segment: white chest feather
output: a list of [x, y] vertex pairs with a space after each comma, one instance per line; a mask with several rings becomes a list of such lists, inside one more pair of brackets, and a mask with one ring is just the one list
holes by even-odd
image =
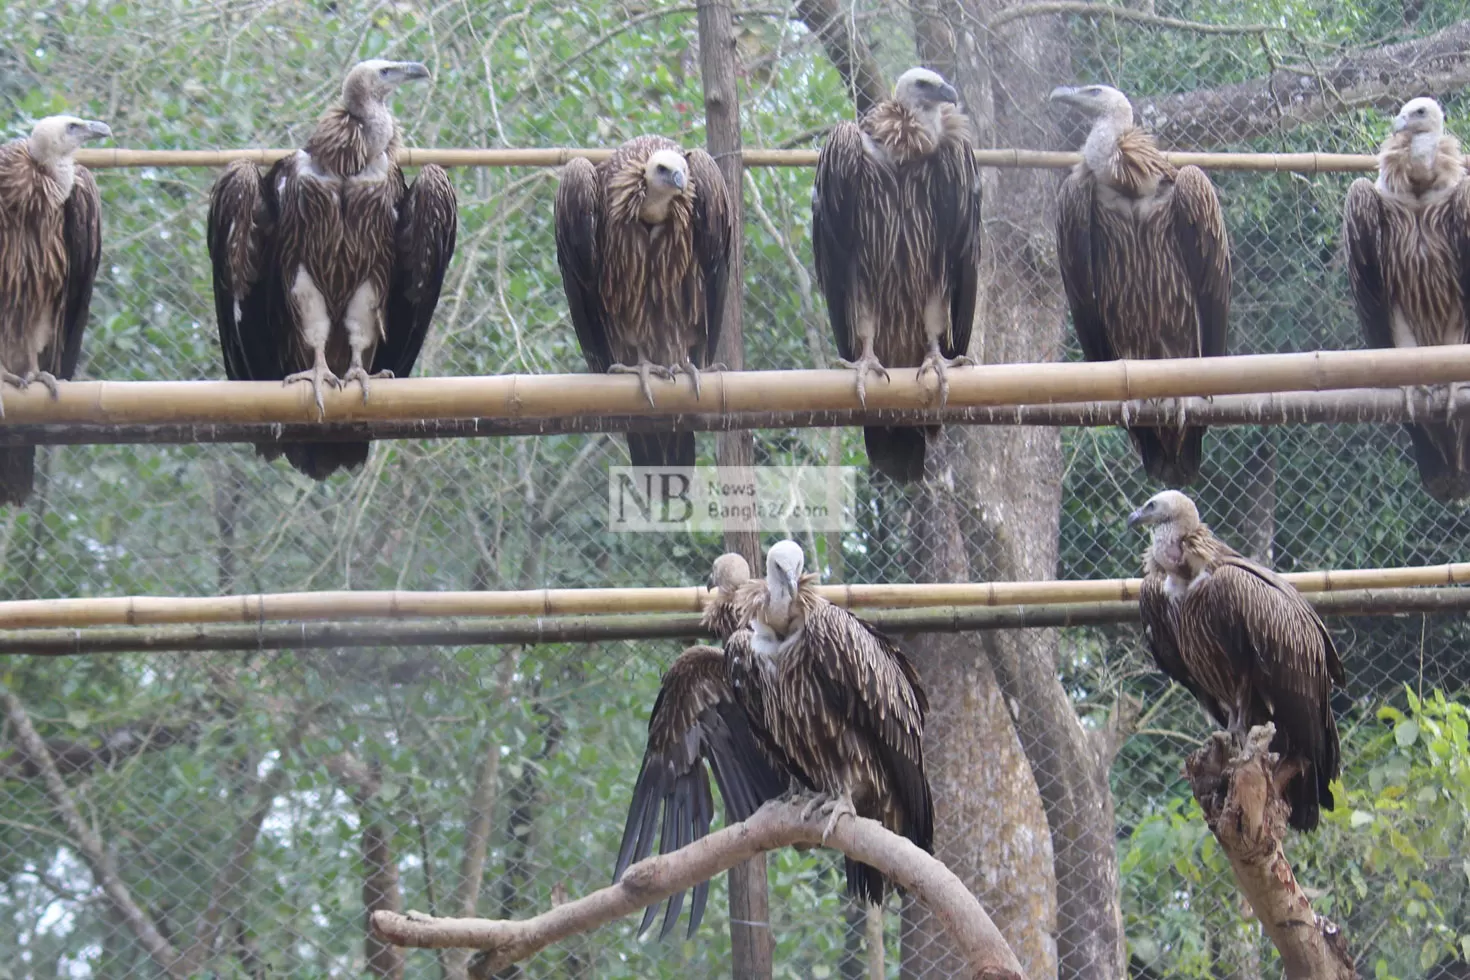
[[775, 660], [795, 646], [801, 640], [804, 630], [800, 628], [785, 636], [779, 634], [770, 626], [758, 619], [753, 622], [752, 650], [759, 656]]

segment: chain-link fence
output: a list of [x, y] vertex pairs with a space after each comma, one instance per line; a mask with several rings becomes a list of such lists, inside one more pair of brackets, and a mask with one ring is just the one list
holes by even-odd
[[[364, 947], [367, 907], [519, 917], [608, 883], [659, 675], [679, 644], [655, 642], [10, 659], [4, 680], [50, 749], [79, 823], [68, 823], [10, 720], [0, 797], [0, 976], [164, 977], [146, 930], [208, 977], [463, 976], [456, 954]], [[609, 533], [605, 523], [607, 467], [627, 461], [616, 435], [378, 443], [365, 469], [318, 485], [239, 446], [99, 446], [41, 449], [34, 498], [0, 515], [0, 591], [5, 598], [366, 588], [450, 589], [703, 583], [720, 537]], [[408, 146], [608, 146], [645, 131], [705, 141], [694, 7], [688, 5], [395, 3], [32, 3], [0, 10], [0, 85], [9, 135], [51, 111], [106, 119], [123, 147], [188, 149], [299, 145], [355, 60], [374, 56], [422, 59], [435, 77], [395, 103]], [[1430, 0], [1216, 4], [1127, 0], [1111, 18], [1028, 9], [993, 27], [994, 4], [804, 3], [735, 11], [745, 145], [813, 148], [854, 103], [825, 46], [840, 33], [892, 78], [944, 32], [986, 106], [979, 146], [1004, 133], [1054, 132], [1036, 91], [1085, 78], [1117, 84], [1176, 149], [1371, 152], [1388, 128], [1376, 107], [1430, 84], [1406, 54], [1371, 98], [1325, 68], [1387, 42], [1438, 38], [1470, 21], [1470, 4]], [[1470, 792], [1461, 616], [1333, 619], [1350, 677], [1339, 706], [1346, 764], [1338, 806], [1319, 833], [1288, 845], [1318, 908], [1341, 923], [1365, 976], [1461, 977], [1470, 937], [1463, 845]], [[1123, 924], [1135, 976], [1253, 978], [1277, 969], [1181, 779], [1181, 759], [1207, 731], [1196, 707], [1152, 670], [1136, 627], [1054, 630], [1020, 654], [1056, 658], [1056, 674], [1088, 737], [1124, 731], [1110, 773]], [[1470, 553], [1470, 519], [1424, 494], [1399, 426], [1214, 428], [1196, 498], [1220, 536], [1282, 571], [1449, 562]], [[1002, 700], [983, 656], [953, 674], [966, 684], [931, 721], [943, 854], [978, 891], [1037, 977], [1078, 967], [1064, 871], [1082, 862], [1060, 833], [1046, 739], [1026, 726], [1033, 706]], [[203, 228], [212, 170], [101, 170], [106, 246], [79, 376], [104, 379], [222, 378]], [[460, 236], [419, 376], [582, 370], [557, 271], [551, 225], [554, 170], [456, 169]], [[1234, 248], [1232, 353], [1361, 347], [1337, 247], [1347, 175], [1214, 173]], [[828, 367], [836, 354], [810, 268], [810, 167], [746, 172], [744, 322], [747, 368]], [[923, 915], [889, 903], [879, 950], [865, 915], [846, 902], [834, 853], [786, 851], [771, 857], [770, 922], [776, 977], [899, 976], [950, 975], [925, 943]], [[1060, 523], [1010, 528], [1042, 542], [1039, 577], [1092, 578], [1136, 575], [1142, 542], [1122, 520], [1152, 490], [1120, 430], [1074, 429], [1060, 433]], [[880, 582], [933, 579], [922, 497], [860, 478], [856, 529], [802, 537], [829, 581]], [[730, 969], [723, 878], [693, 940], [635, 941], [630, 920], [553, 948], [520, 968], [533, 977], [705, 977]], [[1049, 216], [986, 172], [989, 273], [1053, 324], [1037, 357], [1079, 359], [1063, 319]], [[759, 431], [757, 463], [863, 464], [857, 430]], [[964, 537], [993, 541], [1005, 502], [967, 499]], [[980, 343], [992, 361], [1012, 348], [999, 303], [981, 304]], [[976, 546], [967, 573], [975, 580], [1017, 577], [1003, 547]], [[79, 827], [95, 833], [134, 912], [88, 866]], [[1210, 128], [1235, 91], [1287, 109], [1247, 108]], [[1301, 98], [1275, 90], [1286, 71], [1319, 81]], [[1268, 25], [1229, 34], [1190, 26], [1195, 19]], [[820, 38], [808, 29], [825, 9], [839, 29]], [[977, 648], [1004, 662], [1004, 638], [983, 638]], [[1461, 99], [1445, 99], [1451, 129], [1462, 129]], [[964, 653], [937, 641], [920, 662]], [[701, 461], [713, 462], [714, 437], [700, 436]]]

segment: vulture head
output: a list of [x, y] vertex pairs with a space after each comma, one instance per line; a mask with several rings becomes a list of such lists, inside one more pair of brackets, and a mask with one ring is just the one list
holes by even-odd
[[1096, 123], [1106, 121], [1116, 133], [1129, 128], [1133, 121], [1133, 109], [1128, 99], [1121, 91], [1107, 85], [1095, 84], [1080, 87], [1064, 86], [1057, 87], [1050, 93], [1049, 101], [1075, 109]]
[[1132, 528], [1138, 527], [1155, 528], [1169, 526], [1181, 533], [1186, 533], [1200, 526], [1198, 511], [1193, 501], [1186, 495], [1176, 490], [1165, 490], [1153, 496], [1139, 508], [1131, 513], [1127, 520], [1127, 527]]
[[797, 542], [788, 539], [773, 545], [767, 553], [767, 588], [773, 598], [788, 599], [795, 596], [801, 579], [804, 566], [804, 552]]
[[57, 115], [44, 118], [36, 123], [29, 138], [28, 147], [30, 155], [40, 164], [49, 166], [69, 158], [89, 140], [111, 136], [111, 129], [103, 122], [86, 120], [66, 115]]
[[386, 104], [393, 90], [400, 84], [406, 81], [430, 78], [430, 73], [425, 65], [415, 62], [398, 62], [373, 59], [358, 63], [349, 72], [343, 84], [343, 103], [350, 109], [373, 103]]
[[1412, 134], [1431, 133], [1437, 136], [1443, 133], [1444, 121], [1443, 110], [1436, 100], [1426, 97], [1420, 97], [1411, 100], [1404, 104], [1392, 123], [1392, 132], [1397, 133], [1406, 131]]
[[737, 553], [726, 553], [718, 557], [713, 564], [709, 580], [709, 588], [725, 593], [733, 593], [739, 586], [750, 578], [750, 568], [744, 557]]
[[936, 72], [922, 67], [914, 67], [904, 72], [896, 81], [893, 99], [916, 114], [927, 115], [937, 110], [940, 105], [947, 104], [959, 105], [959, 96], [955, 88]]
[[689, 185], [688, 164], [683, 153], [669, 149], [660, 149], [649, 155], [643, 169], [643, 202], [639, 213], [642, 220], [653, 225], [664, 221], [668, 214], [669, 204], [676, 196], [693, 193]]

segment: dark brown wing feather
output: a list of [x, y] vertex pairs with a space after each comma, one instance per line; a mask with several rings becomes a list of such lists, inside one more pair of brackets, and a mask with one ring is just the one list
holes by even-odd
[[856, 314], [856, 279], [859, 267], [856, 243], [859, 211], [863, 198], [863, 184], [872, 179], [869, 172], [873, 165], [864, 151], [862, 129], [854, 122], [843, 122], [834, 127], [819, 155], [813, 191], [812, 220], [814, 263], [819, 285], [827, 301], [829, 317], [839, 356], [848, 360], [855, 359], [858, 353]]
[[390, 370], [399, 378], [410, 374], [429, 330], [457, 237], [457, 199], [447, 173], [437, 165], [424, 166], [400, 203], [395, 245], [395, 260], [386, 307], [385, 336], [374, 353], [372, 371]]
[[275, 269], [276, 221], [275, 186], [294, 172], [294, 157], [288, 157], [274, 165], [264, 179], [253, 164], [239, 160], [227, 167], [213, 187], [206, 238], [213, 274], [213, 286], [218, 332], [227, 376], [232, 380], [279, 380], [285, 376], [281, 357], [289, 342], [290, 326], [283, 286]]
[[[727, 678], [725, 653], [702, 645], [685, 650], [666, 671], [650, 717], [647, 747], [634, 791], [612, 880], [619, 880], [629, 865], [651, 854], [654, 832], [659, 823], [660, 854], [673, 851], [707, 835], [714, 814], [705, 763], [711, 767], [732, 820], [743, 820], [786, 788], [786, 778], [764, 756]], [[688, 935], [697, 930], [707, 900], [708, 882], [695, 886]], [[672, 930], [683, 904], [683, 892], [670, 896], [660, 939]], [[638, 932], [646, 931], [657, 912], [658, 902], [648, 907]]]
[[1217, 726], [1224, 728], [1228, 722], [1228, 715], [1221, 703], [1204, 689], [1190, 673], [1179, 649], [1179, 603], [1169, 597], [1164, 589], [1166, 578], [1163, 573], [1155, 571], [1143, 577], [1139, 598], [1140, 612], [1150, 652], [1158, 669], [1190, 692]]
[[929, 181], [937, 241], [942, 251], [947, 281], [950, 285], [950, 330], [941, 340], [941, 351], [948, 359], [967, 354], [975, 314], [981, 246], [981, 183], [972, 145], [966, 140], [947, 144], [937, 153], [929, 165], [937, 171]]
[[1228, 352], [1228, 320], [1232, 276], [1230, 251], [1223, 213], [1212, 184], [1202, 170], [1194, 166], [1184, 166], [1177, 172], [1172, 199], [1174, 232], [1189, 281], [1194, 290], [1199, 331], [1198, 356], [1222, 356]]
[[64, 206], [63, 234], [68, 261], [61, 335], [53, 340], [41, 354], [41, 364], [59, 378], [72, 379], [79, 362], [82, 338], [87, 324], [93, 287], [100, 260], [102, 235], [100, 195], [94, 178], [86, 168], [76, 165], [73, 189]]
[[1382, 276], [1381, 246], [1382, 203], [1372, 181], [1359, 177], [1351, 185], [1344, 206], [1343, 238], [1347, 261], [1349, 281], [1357, 312], [1367, 343], [1374, 348], [1392, 348], [1391, 315]]
[[732, 237], [736, 232], [724, 177], [713, 158], [703, 150], [695, 149], [685, 155], [695, 190], [692, 223], [694, 256], [705, 280], [706, 336], [702, 345], [690, 358], [697, 366], [703, 368], [713, 363], [722, 325], [730, 271], [729, 259]]
[[554, 206], [554, 220], [558, 262], [571, 317], [583, 355], [591, 371], [602, 373], [613, 363], [608, 337], [607, 315], [599, 294], [598, 222], [601, 217], [601, 192], [595, 168], [587, 160], [578, 158], [571, 161], [562, 171]]
[[1074, 172], [1064, 180], [1059, 194], [1057, 228], [1059, 269], [1077, 337], [1085, 358], [1090, 361], [1114, 360], [1117, 356], [1112, 347], [1097, 297], [1093, 263], [1093, 230], [1094, 182], [1090, 175]]

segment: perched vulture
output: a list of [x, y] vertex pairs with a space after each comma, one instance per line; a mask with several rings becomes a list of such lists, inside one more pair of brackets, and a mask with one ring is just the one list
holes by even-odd
[[[1458, 141], [1445, 133], [1442, 108], [1431, 98], [1416, 98], [1406, 103], [1393, 122], [1393, 133], [1379, 150], [1377, 183], [1361, 177], [1352, 183], [1344, 207], [1344, 235], [1352, 290], [1366, 342], [1378, 348], [1470, 343], [1470, 193]], [[1406, 424], [1423, 486], [1434, 499], [1446, 502], [1470, 497], [1470, 425], [1452, 421], [1439, 424]]]
[[[58, 395], [58, 379], [71, 379], [77, 366], [101, 247], [100, 197], [92, 174], [75, 162], [74, 154], [86, 141], [112, 135], [107, 124], [66, 116], [50, 116], [36, 123], [29, 137], [0, 146], [0, 379], [23, 389], [36, 380]], [[34, 447], [0, 450], [0, 504], [20, 504], [31, 494], [34, 474]]]
[[1201, 522], [1195, 504], [1184, 494], [1169, 489], [1156, 495], [1128, 517], [1128, 525], [1152, 528], [1152, 542], [1145, 556], [1140, 606], [1152, 653], [1159, 669], [1194, 693], [1214, 722], [1241, 740], [1252, 727], [1273, 721], [1277, 730], [1270, 749], [1298, 768], [1283, 794], [1291, 806], [1290, 825], [1305, 832], [1317, 828], [1320, 808], [1334, 808], [1330, 783], [1340, 771], [1339, 737], [1330, 701], [1333, 684], [1344, 685], [1342, 663], [1329, 633], [1315, 611], [1288, 582], [1225, 545]]
[[[250, 162], [238, 161], [228, 167], [213, 187], [207, 232], [219, 334], [227, 375], [234, 380], [308, 381], [324, 416], [322, 385], [341, 387], [357, 380], [367, 400], [370, 379], [408, 375], [427, 335], [457, 233], [456, 196], [443, 168], [425, 165], [411, 188], [397, 164], [398, 132], [387, 101], [400, 82], [428, 77], [427, 69], [419, 63], [372, 60], [357, 64], [345, 77], [341, 102], [321, 116], [305, 148], [277, 162], [263, 177]], [[270, 460], [283, 453], [294, 468], [317, 480], [367, 461], [370, 444], [354, 443], [259, 444], [256, 451]]]
[[[719, 335], [727, 290], [734, 220], [723, 177], [711, 155], [699, 149], [686, 152], [675, 142], [658, 136], [641, 136], [625, 142], [601, 165], [575, 158], [563, 170], [555, 201], [556, 251], [573, 324], [588, 367], [596, 372], [637, 374], [644, 397], [653, 405], [650, 374], [673, 381], [677, 372], [688, 373], [698, 394], [700, 368], [710, 368]], [[632, 466], [694, 466], [696, 441], [692, 432], [628, 433]]]
[[[1145, 131], [1133, 125], [1133, 108], [1122, 92], [1104, 85], [1055, 88], [1050, 100], [1079, 108], [1094, 120], [1082, 150], [1082, 159], [1063, 181], [1058, 200], [1057, 237], [1060, 272], [1080, 346], [1088, 361], [1216, 356], [1226, 353], [1232, 267], [1223, 215], [1211, 182], [1197, 166], [1173, 167]], [[1205, 427], [1127, 427], [1150, 479], [1172, 486], [1186, 486], [1198, 477]]]
[[746, 624], [739, 621], [734, 600], [739, 587], [751, 578], [749, 565], [743, 556], [734, 552], [720, 555], [713, 564], [709, 581], [709, 589], [714, 593], [705, 605], [701, 620], [701, 626], [722, 642], [738, 629]]
[[[813, 246], [817, 277], [827, 303], [841, 364], [857, 371], [857, 393], [864, 404], [866, 373], [887, 377], [886, 367], [919, 367], [918, 376], [933, 370], [939, 382], [939, 404], [948, 396], [947, 368], [972, 363], [966, 355], [975, 313], [980, 251], [980, 179], [970, 140], [968, 119], [958, 108], [957, 91], [935, 72], [915, 67], [898, 78], [893, 97], [872, 107], [859, 122], [836, 125], [820, 153], [813, 194]], [[871, 466], [898, 482], [921, 479], [927, 438], [937, 434], [938, 427], [868, 426], [863, 433]]]
[[[757, 687], [757, 708], [746, 709], [756, 735], [770, 740], [766, 755], [786, 767], [798, 784], [816, 791], [830, 813], [827, 834], [844, 813], [874, 818], [932, 854], [933, 840], [933, 803], [924, 763], [922, 739], [928, 704], [916, 670], [891, 640], [869, 624], [819, 596], [812, 585], [815, 576], [803, 576], [804, 555], [798, 543], [787, 540], [768, 551], [766, 578], [745, 583], [736, 597], [741, 619], [751, 623], [726, 640], [726, 660], [747, 657], [752, 667], [746, 674]], [[848, 859], [846, 863], [847, 890], [852, 897], [874, 903], [882, 902], [886, 882], [877, 870]]]

